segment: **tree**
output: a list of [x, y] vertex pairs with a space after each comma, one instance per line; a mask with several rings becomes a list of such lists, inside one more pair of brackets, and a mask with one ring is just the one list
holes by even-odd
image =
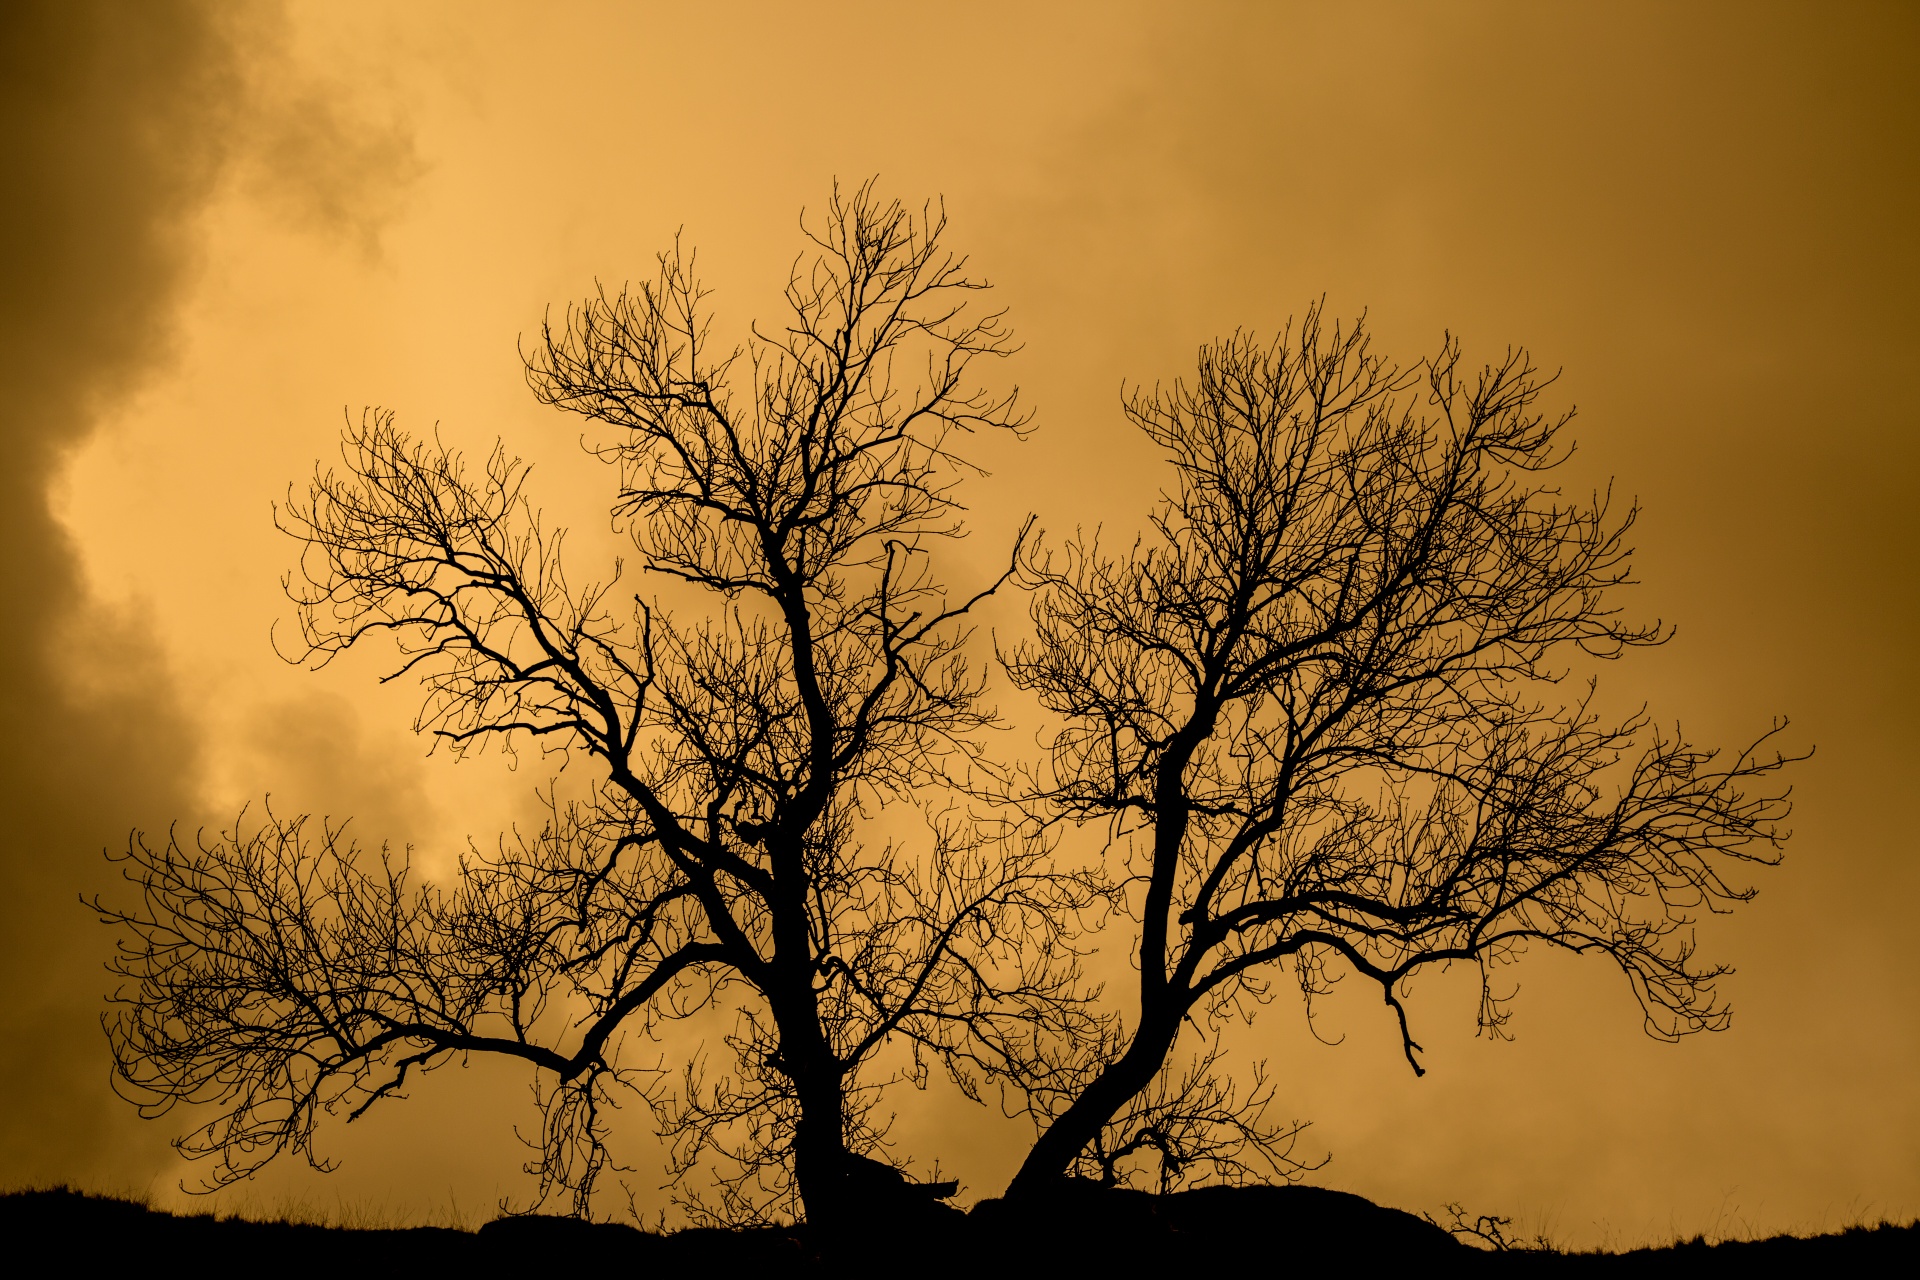
[[[656, 279], [610, 297], [604, 290], [542, 328], [524, 362], [534, 395], [612, 431], [589, 445], [620, 477], [613, 508], [648, 574], [706, 602], [690, 619], [600, 581], [577, 586], [527, 493], [528, 468], [499, 448], [475, 471], [439, 441], [409, 438], [387, 413], [368, 413], [344, 433], [344, 472], [322, 471], [279, 518], [304, 551], [288, 590], [300, 611], [303, 660], [321, 665], [353, 647], [390, 642], [398, 656], [388, 678], [419, 680], [425, 700], [415, 728], [458, 752], [533, 744], [593, 773], [582, 796], [547, 795], [550, 819], [536, 835], [468, 856], [451, 885], [414, 884], [405, 858], [357, 850], [337, 826], [277, 818], [198, 841], [133, 842], [125, 862], [142, 904], [100, 913], [123, 929], [111, 1037], [119, 1081], [151, 1113], [208, 1101], [218, 1114], [178, 1142], [186, 1155], [213, 1159], [213, 1185], [244, 1177], [287, 1149], [313, 1160], [316, 1122], [340, 1108], [355, 1118], [423, 1072], [477, 1053], [529, 1062], [542, 1082], [541, 1189], [569, 1188], [581, 1213], [607, 1160], [604, 1111], [621, 1085], [641, 1091], [674, 1141], [677, 1174], [718, 1156], [723, 1218], [801, 1208], [814, 1223], [842, 1222], [873, 1175], [876, 1052], [898, 1038], [936, 1051], [964, 1036], [974, 1012], [1067, 993], [1070, 976], [1050, 947], [1055, 886], [1036, 847], [1000, 839], [951, 807], [993, 716], [965, 654], [967, 612], [1005, 578], [957, 600], [939, 583], [931, 553], [960, 532], [961, 441], [969, 432], [1022, 430], [1014, 398], [977, 387], [976, 364], [1014, 350], [1000, 314], [969, 311], [981, 285], [940, 245], [945, 215], [881, 201], [869, 185], [834, 197], [785, 287], [785, 325], [716, 358], [691, 257], [664, 253]], [[732, 1061], [713, 1079], [692, 1063], [676, 1091], [621, 1058], [621, 1042], [719, 1001], [738, 1005]], [[865, 814], [900, 805], [923, 809], [927, 834], [917, 847], [862, 838]]]
[[[1084, 536], [1027, 561], [1036, 639], [1007, 655], [1010, 676], [1059, 719], [1029, 798], [1039, 824], [1105, 824], [1114, 894], [1136, 925], [1137, 1002], [1129, 1023], [1081, 1040], [1006, 1040], [993, 1060], [1019, 1084], [1040, 1131], [1008, 1194], [1036, 1195], [1070, 1171], [1115, 1178], [1119, 1158], [1153, 1149], [1174, 1173], [1287, 1137], [1262, 1125], [1263, 1093], [1234, 1097], [1208, 1076], [1168, 1065], [1184, 1024], [1208, 1032], [1274, 998], [1278, 969], [1287, 965], [1309, 1007], [1342, 970], [1374, 984], [1396, 1018], [1408, 1063], [1422, 1071], [1402, 996], [1410, 974], [1459, 962], [1479, 967], [1481, 1029], [1498, 1036], [1508, 1013], [1492, 972], [1535, 943], [1606, 957], [1629, 981], [1654, 1035], [1670, 1037], [1726, 1025], [1714, 982], [1726, 969], [1696, 962], [1690, 914], [1747, 901], [1753, 890], [1729, 878], [1741, 864], [1776, 862], [1786, 795], [1753, 789], [1784, 762], [1760, 753], [1779, 728], [1728, 758], [1636, 717], [1603, 721], [1592, 682], [1569, 701], [1551, 696], [1573, 662], [1663, 643], [1670, 631], [1622, 621], [1611, 594], [1627, 582], [1632, 507], [1616, 513], [1608, 494], [1572, 503], [1548, 482], [1571, 448], [1537, 403], [1548, 383], [1519, 351], [1469, 376], [1454, 341], [1405, 372], [1372, 354], [1363, 324], [1328, 325], [1317, 307], [1271, 344], [1240, 334], [1202, 349], [1196, 381], [1129, 395], [1126, 416], [1170, 457], [1174, 479], [1145, 536], [1117, 557]], [[1286, 1146], [1264, 1151], [1286, 1173]]]

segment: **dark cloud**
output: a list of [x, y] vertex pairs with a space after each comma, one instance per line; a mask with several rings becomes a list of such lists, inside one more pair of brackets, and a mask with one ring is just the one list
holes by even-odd
[[106, 936], [76, 900], [110, 882], [101, 849], [124, 844], [129, 829], [196, 820], [197, 731], [136, 611], [112, 610], [88, 598], [75, 546], [48, 503], [64, 462], [126, 396], [165, 365], [197, 257], [194, 216], [232, 174], [289, 221], [370, 246], [416, 167], [407, 133], [396, 123], [371, 128], [333, 103], [326, 84], [287, 73], [283, 19], [276, 5], [241, 10], [183, 0], [45, 0], [0, 6], [0, 162], [9, 196], [0, 206], [0, 574], [0, 794], [0, 1098], [0, 1184], [53, 1179], [125, 1183], [157, 1168], [167, 1136], [112, 1099], [99, 1026]]
[[[101, 847], [186, 807], [195, 755], [195, 739], [159, 659], [141, 640], [136, 619], [113, 617], [87, 601], [74, 548], [49, 507], [48, 489], [65, 456], [88, 436], [100, 414], [166, 356], [173, 309], [192, 262], [185, 220], [210, 191], [221, 166], [221, 139], [241, 85], [233, 49], [202, 5], [47, 2], [10, 5], [0, 12], [0, 104], [6, 122], [0, 158], [11, 196], [0, 207], [0, 450], [0, 519], [5, 608], [0, 614], [0, 782], [7, 821], [0, 829], [0, 1079], [0, 1179], [84, 1177], [97, 1173], [108, 1148], [123, 1171], [128, 1142], [151, 1148], [161, 1135], [134, 1135], [129, 1119], [110, 1108], [97, 1019], [102, 938], [75, 898], [102, 881]], [[82, 690], [64, 676], [76, 657], [114, 679]]]

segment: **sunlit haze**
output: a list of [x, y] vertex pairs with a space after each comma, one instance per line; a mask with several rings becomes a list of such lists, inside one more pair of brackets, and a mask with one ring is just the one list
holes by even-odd
[[[1413, 1075], [1375, 987], [1340, 988], [1307, 1020], [1289, 992], [1232, 1037], [1236, 1062], [1266, 1061], [1320, 1183], [1416, 1212], [1455, 1202], [1577, 1246], [1810, 1229], [1920, 1212], [1918, 845], [1908, 818], [1920, 756], [1916, 656], [1920, 428], [1910, 382], [1920, 341], [1920, 18], [1910, 6], [1409, 4], [383, 4], [331, 3], [79, 7], [58, 21], [7, 20], [4, 347], [6, 810], [0, 853], [0, 1181], [135, 1192], [178, 1205], [189, 1169], [166, 1145], [190, 1117], [143, 1121], [112, 1094], [101, 1016], [109, 936], [77, 899], [110, 889], [129, 831], [229, 824], [243, 804], [350, 818], [362, 843], [408, 845], [429, 875], [533, 816], [538, 753], [456, 760], [410, 730], [420, 694], [358, 651], [317, 673], [283, 660], [294, 615], [280, 584], [297, 556], [273, 516], [367, 405], [481, 455], [498, 439], [535, 464], [532, 491], [588, 575], [622, 553], [606, 517], [614, 477], [579, 449], [580, 422], [534, 402], [518, 349], [549, 308], [644, 275], [676, 236], [697, 254], [725, 342], [775, 311], [805, 211], [864, 178], [909, 203], [944, 200], [949, 241], [994, 288], [1023, 349], [997, 369], [1034, 411], [1031, 438], [978, 441], [966, 539], [944, 561], [957, 586], [991, 579], [1023, 520], [1130, 541], [1168, 476], [1119, 411], [1122, 388], [1190, 375], [1199, 345], [1241, 329], [1266, 335], [1322, 297], [1329, 315], [1365, 314], [1379, 351], [1410, 364], [1454, 333], [1475, 365], [1521, 345], [1558, 377], [1549, 407], [1578, 409], [1566, 484], [1639, 499], [1630, 613], [1675, 624], [1676, 639], [1608, 669], [1605, 697], [1712, 743], [1746, 743], [1783, 715], [1799, 765], [1784, 865], [1755, 871], [1756, 902], [1698, 927], [1703, 953], [1730, 964], [1731, 1029], [1656, 1043], [1617, 971], [1541, 950], [1519, 964], [1511, 1043], [1474, 1035], [1478, 980], [1467, 971], [1416, 978], [1408, 1004], [1428, 1075]], [[532, 1191], [515, 1129], [533, 1120], [526, 1070], [483, 1062], [439, 1070], [320, 1143], [336, 1173], [285, 1159], [222, 1204], [357, 1206], [396, 1221], [472, 1220]], [[894, 1150], [963, 1181], [962, 1202], [1000, 1192], [1029, 1133], [938, 1081], [892, 1099]], [[638, 1105], [620, 1119], [624, 1183], [646, 1215], [667, 1206], [660, 1152]], [[1036, 708], [993, 676], [1003, 755], [1035, 755]], [[1018, 641], [1028, 619], [1017, 596], [987, 606], [981, 640]], [[671, 1029], [671, 1051], [725, 1030], [699, 1019]]]

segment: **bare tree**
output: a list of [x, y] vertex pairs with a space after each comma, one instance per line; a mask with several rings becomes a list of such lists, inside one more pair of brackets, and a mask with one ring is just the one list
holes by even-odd
[[1627, 583], [1631, 508], [1567, 501], [1547, 480], [1570, 450], [1538, 403], [1545, 384], [1522, 351], [1469, 375], [1451, 338], [1435, 357], [1404, 373], [1371, 354], [1363, 325], [1327, 325], [1317, 307], [1270, 345], [1239, 335], [1202, 350], [1196, 381], [1130, 394], [1125, 413], [1171, 460], [1174, 479], [1143, 538], [1117, 557], [1085, 537], [1028, 561], [1036, 639], [1006, 657], [1012, 678], [1059, 718], [1032, 800], [1041, 824], [1105, 824], [1113, 891], [1136, 924], [1137, 1003], [1127, 1024], [1088, 1039], [1009, 1038], [981, 1060], [1015, 1078], [1040, 1131], [1008, 1194], [1035, 1194], [1068, 1172], [1113, 1175], [1113, 1153], [1155, 1148], [1185, 1165], [1232, 1147], [1237, 1125], [1264, 1134], [1259, 1095], [1183, 1113], [1155, 1103], [1183, 1025], [1212, 1029], [1273, 999], [1277, 970], [1288, 966], [1309, 1006], [1343, 970], [1375, 983], [1398, 1026], [1409, 1064], [1421, 1070], [1401, 994], [1411, 973], [1460, 961], [1480, 968], [1482, 1029], [1499, 1035], [1507, 1010], [1492, 973], [1532, 942], [1606, 957], [1630, 982], [1652, 1033], [1667, 1038], [1726, 1024], [1714, 981], [1727, 970], [1695, 961], [1690, 914], [1746, 901], [1753, 890], [1729, 877], [1740, 864], [1775, 862], [1786, 795], [1752, 788], [1784, 762], [1756, 746], [1724, 757], [1655, 728], [1644, 714], [1609, 724], [1596, 713], [1592, 683], [1566, 702], [1551, 696], [1574, 657], [1612, 658], [1670, 633], [1621, 621], [1609, 593]]
[[[1013, 397], [979, 389], [975, 363], [1013, 350], [1002, 316], [968, 310], [981, 285], [940, 244], [945, 215], [878, 200], [869, 185], [834, 197], [788, 280], [784, 324], [716, 357], [691, 257], [665, 253], [654, 281], [590, 300], [543, 327], [525, 362], [535, 396], [611, 429], [589, 444], [620, 476], [613, 514], [631, 535], [644, 571], [710, 603], [691, 617], [563, 572], [561, 533], [546, 528], [526, 493], [527, 468], [499, 448], [475, 471], [436, 440], [412, 440], [384, 413], [349, 424], [342, 472], [324, 471], [280, 519], [305, 552], [289, 591], [300, 608], [303, 659], [319, 664], [376, 639], [398, 650], [389, 679], [417, 679], [426, 693], [416, 728], [461, 751], [531, 743], [590, 768], [593, 782], [532, 837], [469, 856], [451, 886], [412, 885], [404, 860], [356, 852], [334, 828], [277, 819], [206, 842], [134, 843], [126, 859], [144, 904], [101, 912], [126, 931], [116, 969], [126, 979], [110, 1029], [120, 1080], [150, 1110], [211, 1101], [218, 1117], [180, 1140], [186, 1154], [213, 1158], [214, 1184], [245, 1176], [288, 1148], [312, 1158], [317, 1119], [341, 1107], [355, 1117], [421, 1072], [478, 1052], [525, 1060], [542, 1080], [541, 1185], [570, 1188], [581, 1212], [607, 1159], [604, 1112], [625, 1084], [650, 1100], [673, 1142], [678, 1175], [716, 1156], [723, 1218], [803, 1211], [816, 1224], [845, 1221], [874, 1175], [880, 1078], [868, 1069], [889, 1041], [918, 1045], [903, 1073], [924, 1079], [927, 1057], [965, 1038], [972, 1012], [1067, 994], [1071, 967], [1049, 943], [1056, 899], [1038, 846], [1003, 839], [952, 807], [992, 716], [966, 653], [968, 611], [1001, 583], [952, 599], [931, 567], [931, 552], [962, 529], [955, 486], [970, 470], [956, 447], [969, 432], [1022, 430]], [[677, 1089], [620, 1057], [622, 1041], [719, 1001], [738, 1010], [730, 1060], [689, 1065]], [[921, 807], [925, 838], [870, 840], [869, 813]]]

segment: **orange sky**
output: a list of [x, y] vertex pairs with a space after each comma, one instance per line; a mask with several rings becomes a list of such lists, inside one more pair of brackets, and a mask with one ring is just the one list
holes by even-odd
[[[678, 227], [698, 249], [725, 327], [765, 312], [798, 244], [793, 221], [837, 176], [947, 200], [953, 241], [995, 285], [1026, 348], [1010, 368], [1038, 413], [1033, 440], [991, 447], [958, 580], [987, 565], [1028, 510], [1049, 528], [1137, 525], [1161, 478], [1116, 411], [1120, 384], [1181, 374], [1201, 342], [1240, 326], [1267, 331], [1323, 293], [1335, 313], [1367, 309], [1382, 350], [1412, 361], [1451, 328], [1475, 357], [1525, 343], [1579, 408], [1577, 483], [1614, 478], [1643, 503], [1634, 609], [1679, 624], [1678, 640], [1609, 672], [1613, 693], [1707, 741], [1734, 742], [1784, 713], [1818, 756], [1798, 771], [1793, 842], [1754, 906], [1702, 930], [1708, 951], [1735, 964], [1733, 1030], [1670, 1047], [1646, 1040], [1624, 983], [1591, 965], [1541, 954], [1523, 963], [1512, 1045], [1474, 1040], [1472, 981], [1427, 978], [1411, 1004], [1429, 1075], [1408, 1073], [1376, 997], [1329, 1002], [1322, 1045], [1279, 1003], [1240, 1047], [1270, 1059], [1312, 1151], [1334, 1157], [1315, 1180], [1417, 1211], [1454, 1200], [1581, 1246], [1713, 1231], [1804, 1229], [1920, 1210], [1920, 934], [1909, 921], [1920, 872], [1908, 816], [1916, 769], [1916, 256], [1920, 25], [1909, 6], [971, 4], [967, 6], [351, 4], [241, 9], [64, 6], [57, 21], [10, 13], [1, 84], [11, 129], [4, 267], [7, 613], [5, 902], [0, 902], [0, 1183], [56, 1179], [165, 1194], [181, 1174], [164, 1137], [110, 1097], [98, 1017], [104, 935], [74, 903], [131, 827], [218, 819], [269, 790], [278, 809], [352, 814], [364, 838], [415, 842], [430, 867], [524, 812], [534, 773], [425, 757], [407, 690], [375, 690], [370, 660], [312, 675], [278, 661], [268, 642], [292, 553], [268, 509], [336, 440], [342, 411], [374, 403], [478, 447], [498, 435], [531, 459], [549, 516], [581, 526], [580, 553], [604, 553], [605, 473], [574, 449], [575, 428], [527, 395], [514, 346], [548, 305], [645, 272]], [[333, 1134], [345, 1167], [329, 1179], [278, 1169], [247, 1194], [426, 1219], [526, 1191], [510, 1126], [531, 1114], [519, 1074], [491, 1069], [431, 1076], [408, 1102]], [[936, 1091], [901, 1099], [900, 1148], [991, 1195], [1018, 1159], [1020, 1131]], [[647, 1141], [634, 1137], [638, 1202], [660, 1204]]]

